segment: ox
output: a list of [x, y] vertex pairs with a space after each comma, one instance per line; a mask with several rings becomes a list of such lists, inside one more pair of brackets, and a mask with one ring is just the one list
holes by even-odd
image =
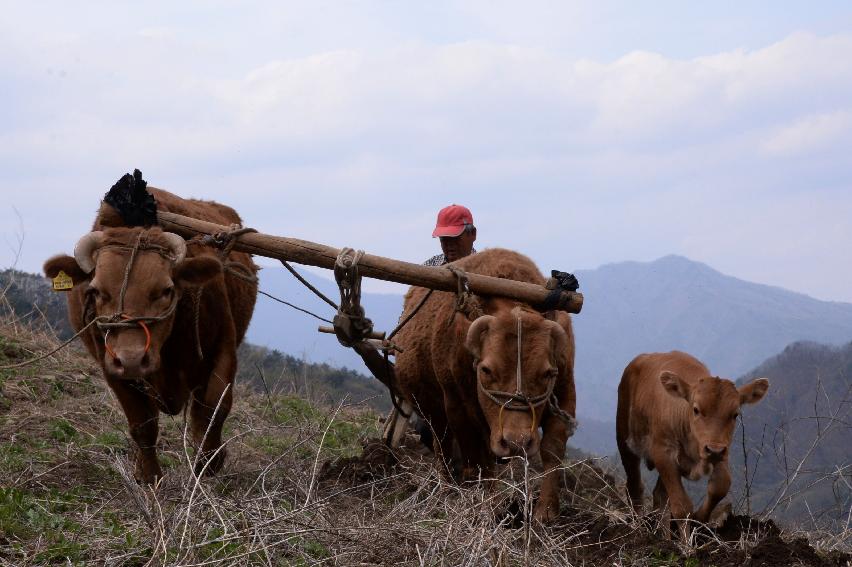
[[[75, 248], [75, 257], [58, 255], [45, 262], [44, 273], [53, 279], [61, 270], [75, 281], [68, 297], [69, 318], [76, 331], [93, 322], [81, 337], [91, 356], [100, 363], [106, 382], [116, 396], [127, 418], [130, 434], [136, 446], [136, 478], [150, 484], [163, 474], [156, 455], [159, 411], [175, 416], [190, 402], [191, 435], [200, 446], [195, 471], [213, 473], [221, 467], [224, 457], [220, 431], [232, 404], [232, 387], [237, 365], [236, 351], [248, 326], [256, 299], [257, 283], [225, 272], [216, 251], [195, 240], [186, 243], [180, 236], [154, 228], [116, 226], [123, 222], [106, 202], [101, 207], [92, 231], [81, 238]], [[164, 191], [151, 188], [158, 208], [229, 226], [242, 221], [233, 209], [213, 202], [186, 200]], [[248, 276], [257, 270], [248, 254], [232, 252], [227, 260], [241, 265]]]
[[[617, 443], [627, 479], [627, 489], [635, 510], [642, 510], [643, 484], [640, 473], [640, 461], [644, 459], [649, 470], [657, 469], [659, 476], [653, 492], [654, 509], [662, 511], [668, 501], [672, 520], [692, 519], [706, 523], [714, 508], [727, 495], [731, 482], [728, 460], [729, 449], [741, 405], [757, 403], [769, 389], [768, 379], [760, 378], [738, 388], [729, 380], [712, 377], [705, 365], [688, 353], [674, 352], [638, 355], [625, 369], [618, 391], [617, 424]], [[681, 477], [696, 480], [710, 474], [705, 500], [701, 507], [693, 512], [692, 503], [682, 484]]]
[[[567, 313], [558, 312], [555, 322], [522, 304], [504, 299], [477, 297], [478, 306], [462, 314], [457, 312], [456, 297], [452, 293], [436, 292], [426, 302], [409, 325], [398, 333], [398, 343], [404, 350], [397, 356], [395, 369], [399, 391], [428, 422], [434, 433], [434, 449], [441, 470], [446, 472], [457, 464], [463, 480], [476, 478], [478, 473], [491, 474], [496, 458], [541, 454], [545, 470], [539, 498], [534, 509], [534, 518], [545, 523], [555, 518], [559, 511], [559, 467], [565, 454], [566, 442], [573, 429], [576, 400], [573, 374], [574, 342], [571, 321]], [[502, 249], [490, 249], [454, 262], [452, 266], [470, 272], [542, 285], [545, 279], [530, 259], [518, 253]], [[420, 302], [427, 290], [413, 286], [406, 295], [404, 311], [409, 311]], [[455, 440], [461, 460], [453, 463], [450, 459]]]

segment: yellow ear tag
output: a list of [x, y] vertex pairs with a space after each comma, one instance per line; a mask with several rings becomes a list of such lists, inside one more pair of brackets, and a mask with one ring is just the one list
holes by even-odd
[[52, 279], [53, 285], [53, 291], [68, 291], [72, 289], [74, 285], [72, 278], [63, 271], [60, 271], [55, 278]]

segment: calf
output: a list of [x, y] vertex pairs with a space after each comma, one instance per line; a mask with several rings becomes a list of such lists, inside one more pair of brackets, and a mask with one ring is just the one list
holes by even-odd
[[[617, 426], [617, 443], [627, 479], [627, 488], [635, 510], [642, 509], [643, 485], [640, 473], [640, 460], [644, 459], [650, 470], [657, 469], [659, 477], [653, 492], [654, 508], [661, 511], [668, 500], [673, 520], [691, 518], [706, 523], [714, 508], [728, 492], [731, 482], [728, 460], [729, 449], [741, 405], [757, 403], [768, 391], [769, 383], [766, 378], [756, 379], [738, 388], [729, 380], [713, 377], [705, 365], [688, 353], [674, 352], [638, 355], [625, 369], [618, 391]], [[706, 498], [701, 507], [693, 512], [692, 502], [682, 486], [681, 476], [696, 480], [710, 474]]]

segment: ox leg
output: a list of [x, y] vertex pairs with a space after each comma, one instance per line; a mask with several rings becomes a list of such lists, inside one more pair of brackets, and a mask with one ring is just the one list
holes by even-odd
[[231, 409], [233, 397], [233, 380], [236, 370], [236, 362], [234, 356], [227, 354], [219, 354], [206, 386], [194, 390], [190, 414], [193, 439], [199, 446], [199, 455], [195, 467], [196, 475], [201, 473], [212, 474], [218, 472], [224, 462], [225, 450], [222, 446], [221, 432], [225, 420]]
[[631, 501], [632, 507], [637, 514], [641, 513], [643, 504], [644, 492], [644, 484], [641, 475], [641, 459], [630, 450], [626, 443], [619, 437], [617, 440], [618, 449], [626, 477], [626, 488]]
[[[651, 449], [651, 455], [659, 474], [658, 483], [661, 483], [667, 495], [672, 521], [676, 523], [680, 529], [681, 534], [685, 537], [687, 533], [688, 520], [692, 512], [692, 503], [682, 484], [680, 471], [664, 447], [656, 446]], [[655, 493], [659, 492], [655, 488]]]
[[445, 480], [450, 481], [454, 480], [453, 438], [448, 425], [447, 420], [443, 412], [436, 412], [427, 423], [433, 432], [433, 450], [440, 473]]
[[653, 507], [655, 512], [663, 512], [668, 502], [668, 495], [665, 486], [662, 481], [661, 477], [658, 477], [653, 492]]
[[458, 397], [444, 393], [444, 404], [450, 431], [458, 444], [461, 457], [461, 468], [460, 481], [473, 481], [478, 479], [480, 474], [487, 475], [491, 473], [491, 469], [488, 465], [489, 461], [488, 447], [483, 444], [483, 437], [477, 425], [469, 419], [466, 409], [459, 401]]
[[559, 500], [559, 492], [561, 475], [561, 467], [564, 457], [568, 434], [565, 422], [551, 415], [544, 424], [541, 445], [541, 452], [544, 474], [541, 486], [539, 499], [535, 506], [533, 514], [534, 519], [543, 523], [550, 523], [558, 517], [560, 505]]
[[135, 475], [138, 481], [150, 484], [154, 484], [158, 478], [163, 477], [156, 453], [156, 446], [158, 435], [158, 411], [149, 396], [144, 390], [142, 385], [132, 382], [113, 380], [108, 380], [108, 384], [116, 396], [124, 412], [128, 422], [130, 434], [136, 446], [135, 457]]
[[727, 461], [715, 465], [708, 482], [707, 494], [702, 505], [696, 512], [694, 516], [697, 521], [706, 523], [709, 519], [711, 514], [717, 505], [727, 494], [731, 485], [731, 478]]

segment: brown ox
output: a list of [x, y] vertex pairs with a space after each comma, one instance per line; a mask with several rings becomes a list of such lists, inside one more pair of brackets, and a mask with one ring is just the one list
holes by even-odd
[[[477, 318], [471, 322], [464, 314], [456, 312], [456, 296], [451, 293], [435, 292], [412, 321], [398, 334], [398, 342], [405, 351], [397, 356], [396, 373], [400, 392], [429, 423], [435, 434], [435, 452], [443, 471], [455, 440], [458, 444], [462, 479], [475, 478], [477, 473], [490, 474], [496, 458], [519, 455], [534, 456], [540, 451], [546, 472], [533, 516], [540, 521], [550, 521], [559, 514], [558, 469], [564, 456], [569, 427], [550, 407], [550, 401], [573, 418], [575, 411], [575, 388], [573, 376], [574, 342], [570, 317], [561, 311], [554, 322], [523, 305], [509, 300], [480, 297]], [[490, 249], [452, 263], [465, 271], [538, 284], [544, 284], [544, 277], [529, 258], [510, 250]], [[405, 297], [405, 313], [420, 302], [427, 290], [413, 286]], [[519, 398], [511, 399], [517, 391]]]
[[[249, 324], [256, 297], [256, 284], [224, 272], [216, 250], [158, 229], [116, 227], [122, 222], [110, 206], [103, 203], [92, 232], [84, 236], [75, 248], [75, 257], [57, 255], [46, 262], [43, 270], [51, 279], [61, 270], [72, 277], [75, 284], [67, 299], [71, 324], [78, 331], [95, 318], [100, 318], [81, 337], [88, 351], [101, 365], [107, 383], [115, 394], [128, 420], [131, 437], [137, 444], [136, 477], [148, 483], [163, 475], [156, 455], [159, 410], [171, 415], [179, 414], [191, 398], [190, 419], [193, 438], [201, 445], [195, 471], [216, 472], [225, 458], [220, 431], [232, 404], [232, 387], [237, 365], [236, 350]], [[234, 209], [212, 202], [184, 199], [164, 191], [151, 188], [159, 210], [166, 210], [225, 225], [241, 222]], [[248, 254], [231, 252], [229, 258], [253, 274], [257, 270]], [[109, 323], [125, 321], [127, 317], [141, 318], [141, 324], [118, 326]]]
[[[728, 451], [741, 405], [757, 403], [770, 387], [767, 379], [759, 378], [737, 389], [732, 381], [712, 376], [704, 365], [689, 354], [675, 351], [669, 353], [644, 354], [637, 357], [626, 367], [618, 391], [617, 426], [617, 443], [627, 478], [627, 488], [635, 509], [639, 511], [642, 505], [643, 485], [640, 474], [640, 460], [644, 459], [649, 469], [657, 469], [659, 477], [653, 492], [654, 508], [662, 511], [668, 499], [672, 520], [690, 518], [706, 523], [716, 505], [727, 494], [731, 482], [728, 461]], [[710, 473], [706, 497], [701, 507], [693, 513], [692, 502], [682, 486], [681, 476], [696, 480]]]

